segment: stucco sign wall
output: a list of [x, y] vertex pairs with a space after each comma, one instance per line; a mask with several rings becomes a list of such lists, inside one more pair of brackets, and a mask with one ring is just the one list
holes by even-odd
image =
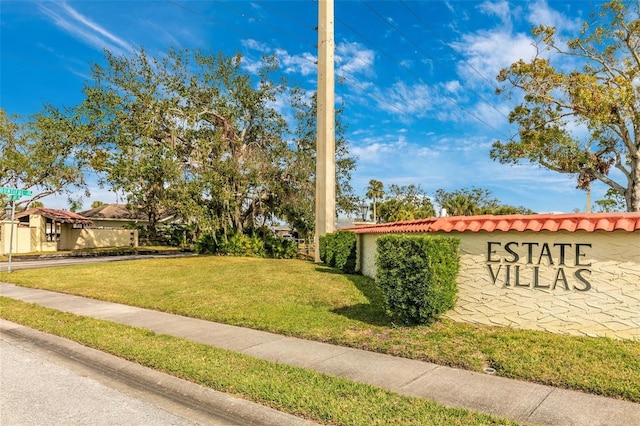
[[[446, 315], [450, 318], [459, 321], [591, 336], [606, 336], [640, 341], [640, 213], [637, 230], [621, 229], [609, 231], [603, 230], [581, 230], [574, 227], [569, 230], [497, 230], [465, 229], [458, 231], [441, 226], [410, 226], [408, 221], [401, 226], [386, 224], [355, 231], [360, 234], [361, 271], [366, 275], [375, 276], [375, 240], [382, 234], [390, 232], [396, 233], [403, 227], [416, 234], [426, 233], [432, 235], [454, 236], [460, 239], [461, 266], [458, 281], [458, 301], [455, 308]], [[454, 221], [457, 218], [440, 218], [433, 220]], [[482, 216], [467, 219], [482, 222]]]
[[640, 234], [624, 232], [568, 233], [521, 233], [515, 243], [512, 233], [493, 233], [461, 234], [461, 268], [458, 280], [459, 299], [455, 309], [447, 314], [451, 319], [485, 324], [518, 327], [579, 335], [606, 336], [640, 340]]

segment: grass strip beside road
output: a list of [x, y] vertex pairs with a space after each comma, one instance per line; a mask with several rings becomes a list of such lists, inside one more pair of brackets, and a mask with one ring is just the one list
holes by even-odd
[[445, 320], [427, 326], [401, 327], [390, 323], [384, 312], [382, 293], [368, 277], [341, 274], [335, 270], [304, 261], [202, 256], [189, 258], [153, 259], [95, 265], [82, 265], [44, 270], [25, 270], [0, 274], [0, 281], [79, 295], [240, 326], [396, 355], [476, 371], [491, 367], [501, 376], [640, 402], [640, 342], [561, 335], [544, 332], [458, 323]]
[[220, 391], [241, 397], [301, 417], [328, 424], [345, 425], [462, 425], [517, 424], [510, 421], [463, 409], [448, 408], [431, 401], [401, 395], [379, 388], [316, 372], [266, 361], [166, 335], [159, 335], [147, 330], [66, 313], [6, 298], [0, 296], [0, 317], [45, 332], [66, 338], [82, 344], [208, 387]]

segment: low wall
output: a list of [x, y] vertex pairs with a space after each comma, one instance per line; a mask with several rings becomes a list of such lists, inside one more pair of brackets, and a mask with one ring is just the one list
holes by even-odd
[[[456, 237], [460, 239], [461, 268], [458, 278], [458, 300], [454, 309], [445, 316], [457, 321], [592, 336], [606, 336], [625, 339], [640, 340], [640, 232], [623, 230], [609, 231], [525, 231], [476, 231], [463, 232], [428, 232], [428, 234]], [[360, 235], [359, 242], [360, 267], [363, 274], [374, 277], [376, 272], [375, 257], [377, 238], [383, 234], [357, 231]]]
[[120, 247], [138, 247], [138, 231], [129, 229], [102, 229], [84, 228], [82, 229], [69, 229], [61, 235], [61, 239], [60, 250], [73, 250], [93, 248]]
[[31, 251], [30, 244], [30, 239], [31, 231], [29, 227], [19, 226], [17, 221], [13, 222], [13, 242], [10, 248], [11, 225], [11, 221], [0, 222], [0, 254], [7, 256], [11, 248], [12, 254], [21, 253], [27, 253]]

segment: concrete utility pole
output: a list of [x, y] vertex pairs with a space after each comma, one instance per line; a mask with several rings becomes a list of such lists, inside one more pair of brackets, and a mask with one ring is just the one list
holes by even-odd
[[315, 242], [315, 261], [320, 263], [319, 244], [319, 237], [335, 230], [336, 211], [335, 204], [335, 146], [334, 69], [334, 0], [318, 0], [318, 80], [317, 103], [317, 142], [316, 165], [316, 203]]

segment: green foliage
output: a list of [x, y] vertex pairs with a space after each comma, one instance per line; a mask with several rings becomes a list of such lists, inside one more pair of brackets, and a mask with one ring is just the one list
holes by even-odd
[[377, 203], [385, 194], [383, 182], [371, 178], [367, 187], [365, 194], [367, 198], [372, 200], [372, 210], [371, 217], [374, 222], [377, 222]]
[[220, 244], [219, 249], [219, 254], [231, 256], [265, 257], [266, 254], [263, 241], [256, 235], [247, 236], [249, 235], [236, 233]]
[[200, 254], [214, 254], [218, 253], [219, 245], [217, 240], [214, 235], [210, 234], [203, 234], [198, 237], [195, 243], [194, 249], [195, 253]]
[[319, 237], [319, 244], [320, 260], [327, 265], [332, 266], [330, 265], [334, 264], [335, 234], [331, 233]]
[[[317, 98], [316, 93], [309, 97], [308, 93], [298, 88], [293, 88], [291, 95], [291, 100], [294, 111], [294, 137], [292, 143], [296, 147], [291, 152], [291, 157], [287, 164], [288, 168], [283, 179], [277, 182], [281, 191], [275, 209], [275, 214], [279, 217], [284, 218], [293, 228], [297, 230], [300, 236], [306, 239], [313, 235], [315, 227], [315, 201], [316, 181], [310, 177], [315, 176], [316, 170], [316, 158]], [[350, 155], [348, 149], [349, 144], [345, 136], [346, 129], [342, 122], [343, 108], [335, 110], [335, 155], [336, 177], [336, 211], [341, 212], [353, 212], [356, 203], [352, 188], [350, 184], [351, 174], [356, 165], [355, 158]]]
[[418, 185], [399, 186], [391, 184], [383, 200], [384, 201], [378, 203], [378, 210], [377, 214], [383, 222], [392, 222], [406, 220], [412, 220], [431, 217], [435, 216], [435, 211], [430, 199], [422, 188]]
[[257, 230], [256, 235], [263, 241], [266, 257], [278, 259], [291, 259], [296, 257], [298, 252], [297, 244], [293, 241], [280, 237], [266, 227], [262, 227]]
[[346, 273], [353, 273], [356, 271], [357, 249], [357, 238], [356, 234], [350, 231], [337, 231], [337, 232], [320, 237], [320, 258], [326, 265], [337, 268]]
[[459, 268], [458, 239], [447, 237], [392, 235], [385, 235], [377, 240], [377, 251], [376, 258], [377, 266], [376, 281], [385, 294], [386, 310], [391, 317], [407, 324], [423, 324], [432, 322], [441, 314], [454, 307], [457, 293], [456, 280]]
[[[637, 83], [640, 67], [638, 55], [638, 41], [640, 37], [640, 3], [614, 0], [603, 4], [599, 16], [584, 22], [579, 34], [572, 40], [557, 36], [555, 27], [539, 26], [532, 29], [538, 54], [530, 61], [520, 60], [499, 72], [498, 80], [505, 83], [499, 92], [515, 91], [523, 101], [513, 109], [509, 116], [509, 122], [518, 125], [518, 134], [505, 141], [496, 141], [490, 154], [493, 159], [506, 164], [522, 162], [538, 164], [552, 171], [575, 175], [578, 188], [588, 190], [593, 181], [598, 180], [624, 196], [627, 211], [640, 211], [640, 150], [638, 110], [640, 103], [640, 88]], [[568, 63], [577, 68], [572, 70], [566, 68]]]
[[[83, 142], [81, 138], [76, 138], [70, 130], [74, 125], [65, 121], [59, 112], [52, 107], [47, 106], [44, 111], [25, 120], [18, 116], [8, 115], [4, 109], [0, 108], [0, 176], [0, 186], [32, 190], [33, 196], [16, 201], [17, 206], [33, 205], [33, 202], [49, 195], [65, 193], [69, 195], [70, 202], [78, 201], [78, 196], [86, 187], [83, 171], [85, 164], [83, 158], [78, 153]], [[8, 200], [4, 195], [0, 195], [0, 202], [3, 206]]]
[[194, 251], [199, 254], [214, 254], [232, 256], [261, 257], [266, 257], [280, 259], [288, 259], [295, 258], [298, 252], [297, 245], [292, 241], [287, 240], [276, 235], [267, 228], [261, 228], [255, 232], [251, 232], [247, 234], [233, 234], [225, 239], [224, 235], [221, 230], [214, 234], [208, 233], [200, 236], [196, 241]]
[[595, 200], [594, 212], [617, 212], [626, 210], [625, 205], [625, 199], [619, 192], [612, 188], [609, 188], [605, 194], [605, 198], [601, 200]]
[[444, 208], [449, 216], [464, 216], [488, 214], [496, 215], [519, 214], [534, 214], [534, 212], [524, 207], [516, 207], [502, 204], [499, 200], [493, 197], [490, 190], [473, 187], [470, 189], [459, 189], [449, 192], [439, 188], [435, 193], [434, 201], [442, 208]]
[[[129, 202], [140, 207], [149, 218], [150, 229], [154, 231], [160, 212], [168, 210], [199, 228], [195, 232], [210, 233], [222, 229], [224, 234], [241, 234], [275, 218], [285, 219], [305, 236], [313, 232], [315, 153], [315, 98], [274, 78], [278, 68], [277, 58], [265, 56], [256, 72], [246, 72], [241, 55], [228, 56], [188, 50], [171, 49], [156, 58], [143, 50], [122, 57], [107, 52], [104, 62], [92, 68], [92, 81], [85, 89], [85, 100], [75, 111], [75, 116], [83, 125], [80, 130], [92, 144], [91, 166], [105, 177], [105, 183], [126, 194]], [[349, 179], [356, 162], [348, 153], [348, 144], [336, 113], [336, 165], [338, 173], [337, 197], [339, 205], [350, 198]], [[278, 99], [289, 103], [294, 112], [293, 130], [276, 105]]]
[[334, 245], [333, 262], [333, 266], [341, 270], [346, 273], [355, 273], [356, 269], [357, 253], [357, 236], [354, 232], [348, 231], [339, 231], [335, 233], [335, 237], [333, 240]]

